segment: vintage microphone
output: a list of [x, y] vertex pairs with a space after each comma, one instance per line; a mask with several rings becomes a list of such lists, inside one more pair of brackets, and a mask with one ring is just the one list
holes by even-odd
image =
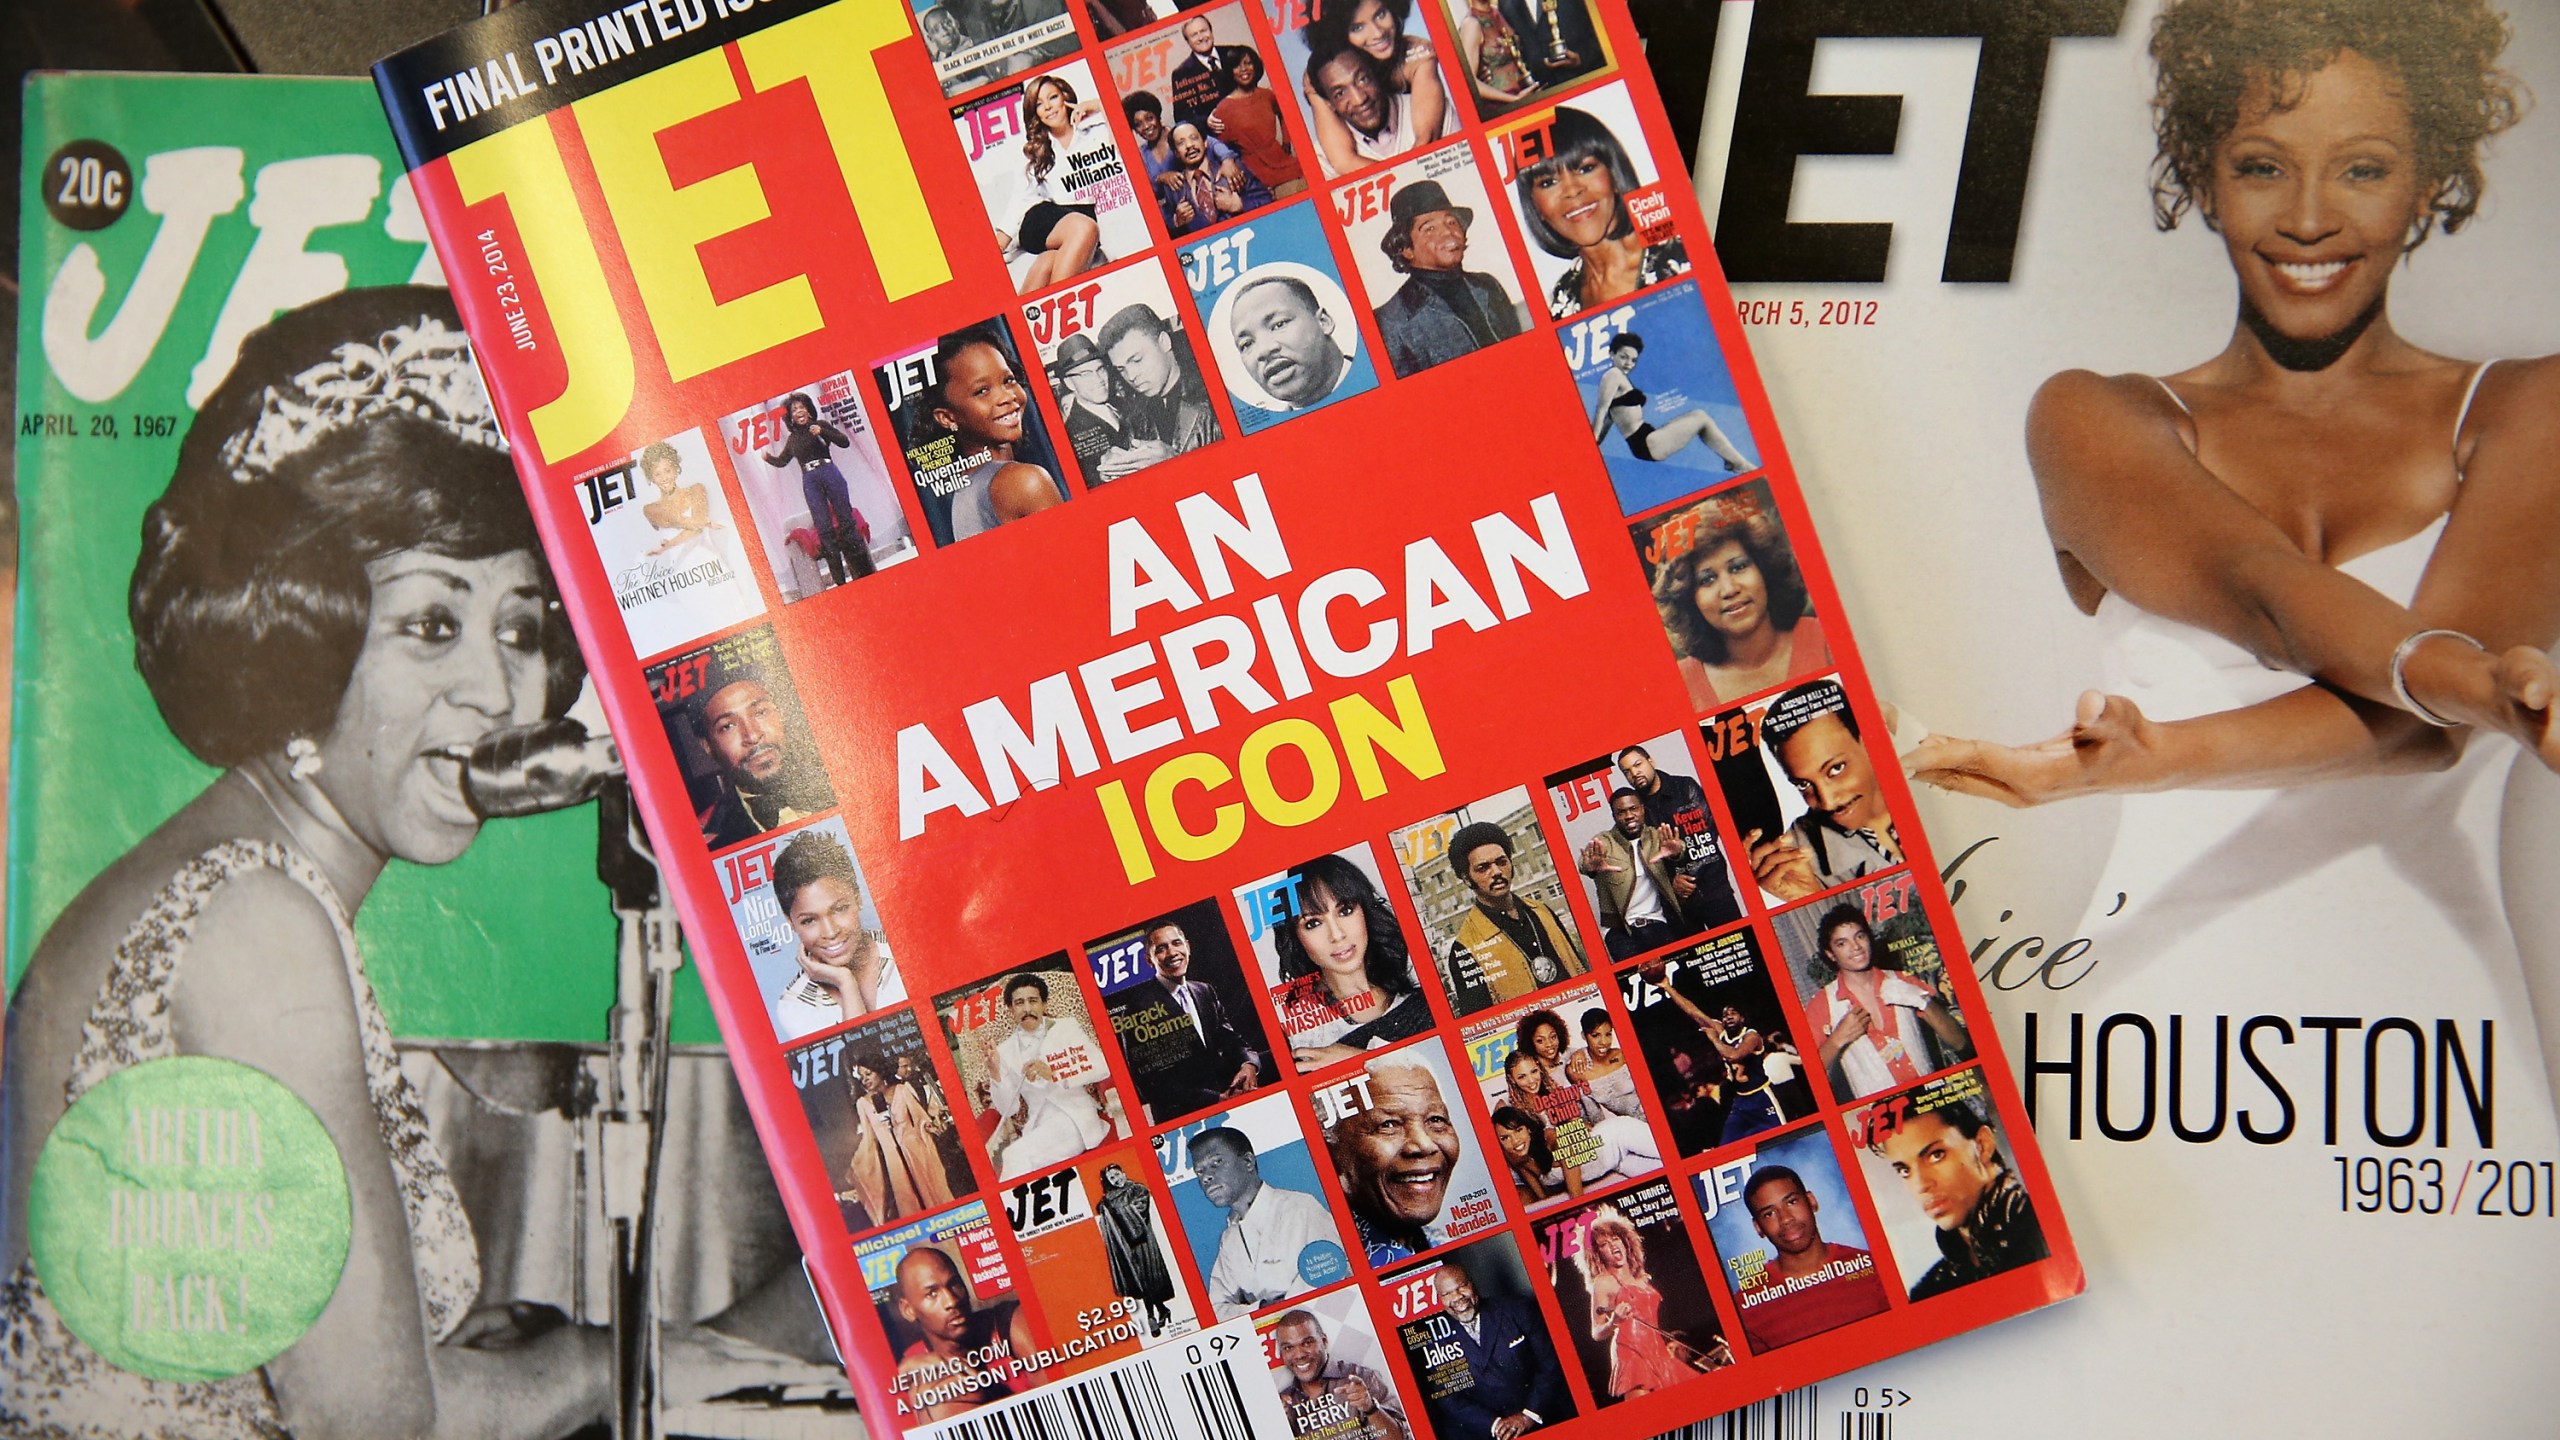
[[[633, 804], [618, 749], [600, 721], [593, 728], [573, 714], [488, 734], [464, 756], [464, 796], [484, 818], [517, 817], [596, 803], [598, 819], [597, 876], [610, 890], [619, 926], [616, 1001], [609, 1016], [608, 1093], [599, 1124], [605, 1214], [615, 1229], [617, 1260], [613, 1289], [616, 1409], [614, 1433], [621, 1440], [655, 1440], [658, 1435], [660, 1356], [656, 1212], [665, 1127], [672, 980], [682, 961], [676, 927], [645, 832]], [[591, 710], [591, 689], [572, 710]]]
[[473, 746], [465, 757], [464, 787], [469, 804], [484, 818], [510, 818], [568, 808], [590, 801], [624, 777], [618, 749], [609, 733], [596, 737], [580, 719], [565, 715], [533, 724], [495, 731]]

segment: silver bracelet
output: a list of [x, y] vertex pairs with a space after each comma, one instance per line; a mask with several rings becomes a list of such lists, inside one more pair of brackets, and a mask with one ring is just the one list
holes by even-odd
[[2428, 628], [2415, 631], [2399, 642], [2390, 659], [2389, 674], [2393, 693], [2403, 708], [2426, 724], [2439, 728], [2452, 728], [2460, 722], [2441, 716], [2416, 699], [2408, 687], [2405, 674], [2406, 663], [2419, 644], [2428, 639], [2440, 637], [2457, 640], [2485, 653], [2488, 649], [2481, 641], [2463, 632], [2447, 628]]

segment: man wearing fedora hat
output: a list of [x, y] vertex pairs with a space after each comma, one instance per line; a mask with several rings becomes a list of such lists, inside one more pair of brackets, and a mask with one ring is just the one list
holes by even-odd
[[1379, 244], [1393, 267], [1409, 278], [1375, 313], [1388, 356], [1398, 376], [1407, 376], [1521, 333], [1524, 327], [1517, 305], [1493, 276], [1463, 269], [1474, 210], [1453, 204], [1438, 180], [1421, 180], [1397, 187], [1390, 200], [1391, 225]]

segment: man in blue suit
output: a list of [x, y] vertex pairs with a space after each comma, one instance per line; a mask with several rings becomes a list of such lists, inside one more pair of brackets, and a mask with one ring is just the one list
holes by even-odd
[[1473, 1382], [1470, 1386], [1429, 1403], [1436, 1430], [1447, 1440], [1515, 1440], [1529, 1432], [1570, 1419], [1576, 1414], [1555, 1350], [1535, 1301], [1523, 1296], [1480, 1297], [1471, 1276], [1453, 1261], [1434, 1273], [1433, 1282], [1443, 1314], [1456, 1323], [1456, 1338]]

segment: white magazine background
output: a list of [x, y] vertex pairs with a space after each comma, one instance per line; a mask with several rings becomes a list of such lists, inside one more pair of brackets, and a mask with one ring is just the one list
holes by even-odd
[[[1799, 159], [1790, 219], [1893, 222], [1896, 231], [1884, 285], [1736, 285], [1739, 300], [1878, 300], [1873, 328], [1753, 326], [1749, 336], [1878, 692], [1936, 729], [2018, 742], [2054, 735], [2100, 674], [2097, 630], [2063, 595], [2022, 451], [2024, 413], [2038, 383], [2062, 368], [2173, 373], [2215, 354], [2233, 327], [2233, 281], [2219, 241], [2194, 218], [2163, 235], [2149, 213], [2151, 0], [2136, 0], [2115, 37], [2053, 45], [2012, 283], [1951, 285], [1938, 281], [1978, 49], [1972, 40], [1824, 40], [1811, 90], [1905, 97], [1896, 155]], [[2045, 1079], [2042, 1139], [2090, 1275], [2086, 1297], [1826, 1384], [1826, 1413], [1861, 1385], [1910, 1393], [1892, 1416], [1894, 1440], [2177, 1434], [2371, 1436], [2550, 1433], [2544, 1350], [2560, 1312], [2560, 1220], [2478, 1217], [2475, 1177], [2458, 1216], [2340, 1214], [2336, 1154], [2441, 1158], [2449, 1193], [2463, 1162], [2480, 1158], [2455, 1098], [2455, 1143], [2392, 1152], [2363, 1140], [2360, 1036], [2342, 1043], [2341, 1146], [2321, 1145], [2318, 1039], [2298, 1029], [2286, 1081], [2309, 1132], [2277, 1145], [2181, 1143], [2162, 1124], [2143, 1142], [2066, 1138], [2063, 1081]], [[2497, 1021], [2495, 1151], [2502, 1160], [2553, 1158], [2551, 1103], [2520, 978], [2465, 955], [2310, 955], [2286, 950], [2287, 915], [2263, 915], [2264, 943], [2200, 986], [2121, 966], [2068, 989], [1989, 994], [2013, 1066], [2024, 1064], [2022, 1015], [2037, 1010], [2046, 1059], [2066, 1037], [2069, 1015], [2127, 1013], [2188, 1017], [2190, 1046], [2211, 1045], [2213, 1017], [2342, 1015]], [[2560, 213], [2560, 7], [2514, 0], [2506, 62], [2542, 103], [2488, 151], [2484, 210], [2460, 235], [2433, 237], [2393, 279], [2392, 320], [2417, 345], [2477, 359], [2560, 352], [2560, 302], [2549, 282]], [[2115, 802], [2091, 799], [2024, 813], [1926, 791], [1920, 809], [1941, 862], [1994, 835], [1963, 867], [1958, 919], [1971, 943], [2075, 935], [2116, 829]], [[2529, 969], [2560, 975], [2560, 896], [2526, 878], [2549, 868], [2559, 788], [2521, 771], [2505, 837], [2509, 890], [2532, 889], [2550, 924], [2517, 915]], [[1724, 5], [1697, 167], [1712, 229], [1751, 3]], [[2234, 1105], [2270, 1103], [2234, 1058]], [[2190, 1112], [2210, 1095], [2210, 1075], [2191, 1048]]]
[[614, 591], [680, 573], [714, 567], [705, 579], [645, 600], [621, 614], [636, 653], [647, 658], [763, 613], [764, 604], [746, 558], [718, 471], [700, 431], [686, 430], [666, 438], [681, 460], [680, 485], [702, 487], [714, 527], [661, 553], [650, 553], [669, 536], [649, 521], [644, 508], [659, 497], [655, 486], [643, 474], [636, 451], [624, 481], [632, 495], [589, 529]]

